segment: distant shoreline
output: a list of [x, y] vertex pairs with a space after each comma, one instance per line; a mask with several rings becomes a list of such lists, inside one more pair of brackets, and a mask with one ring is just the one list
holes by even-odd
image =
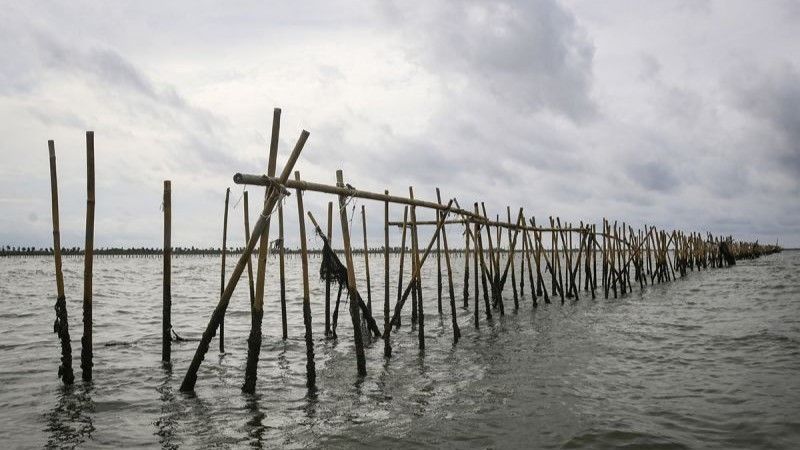
[[[100, 248], [94, 250], [93, 254], [97, 256], [160, 256], [164, 253], [161, 248]], [[3, 247], [0, 251], [0, 257], [47, 256], [53, 256], [52, 248], [13, 247], [9, 248]], [[172, 249], [172, 256], [219, 256], [223, 253], [221, 248], [192, 248], [176, 247]], [[80, 248], [61, 248], [62, 256], [82, 256], [85, 252]], [[244, 247], [237, 247], [227, 249], [227, 254], [240, 254], [244, 251]], [[383, 247], [369, 248], [369, 254], [384, 254]], [[284, 253], [288, 255], [300, 254], [300, 249], [285, 248]], [[448, 250], [450, 254], [464, 254], [464, 248], [452, 248]], [[314, 255], [322, 253], [322, 248], [308, 249], [308, 253]], [[399, 254], [401, 251], [400, 247], [390, 247], [389, 254]], [[353, 254], [364, 254], [363, 249], [352, 249]], [[783, 248], [782, 251], [798, 251], [800, 248]], [[277, 247], [270, 250], [270, 254], [276, 255], [278, 251]], [[334, 253], [343, 254], [343, 249], [334, 249]], [[508, 248], [502, 248], [499, 253], [508, 253]], [[252, 254], [255, 258], [258, 252], [256, 248]], [[410, 253], [411, 249], [407, 247], [405, 251]], [[563, 248], [559, 250], [560, 254], [564, 252]], [[573, 249], [573, 253], [577, 252], [577, 249]], [[432, 249], [432, 255], [436, 250]]]
[[[93, 251], [94, 256], [161, 256], [164, 251], [160, 248], [100, 248]], [[53, 251], [49, 248], [31, 248], [9, 249], [3, 248], [0, 252], [0, 257], [39, 256], [53, 256]], [[172, 249], [172, 256], [219, 256], [223, 253], [221, 248], [190, 248], [176, 247]], [[62, 248], [62, 256], [80, 256], [84, 255], [84, 250], [79, 248]], [[245, 249], [241, 247], [227, 249], [227, 254], [242, 254]], [[285, 248], [283, 253], [292, 255], [300, 253], [300, 249]], [[369, 254], [384, 254], [383, 247], [369, 249]], [[390, 247], [389, 254], [399, 254], [401, 251], [400, 247]], [[306, 250], [310, 254], [322, 254], [322, 248]], [[449, 253], [464, 253], [464, 248], [460, 249], [449, 249]], [[353, 254], [364, 254], [363, 249], [352, 249]], [[270, 254], [277, 254], [279, 249], [274, 248], [270, 250]], [[343, 253], [343, 249], [333, 249], [337, 253]], [[252, 254], [255, 258], [258, 252], [256, 248]], [[412, 251], [410, 248], [406, 248], [406, 252]], [[504, 248], [501, 253], [509, 251]]]

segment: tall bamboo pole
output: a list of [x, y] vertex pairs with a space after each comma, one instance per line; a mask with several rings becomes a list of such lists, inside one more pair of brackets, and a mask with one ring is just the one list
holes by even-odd
[[286, 340], [288, 337], [287, 310], [286, 303], [286, 292], [285, 269], [285, 256], [284, 235], [283, 204], [281, 201], [278, 205], [279, 240], [280, 246], [278, 250], [279, 254], [279, 277], [280, 299], [281, 313], [282, 339]]
[[[306, 353], [307, 387], [314, 390], [316, 375], [314, 357], [314, 347], [312, 331], [312, 322], [310, 306], [309, 279], [309, 274], [304, 211], [302, 195], [302, 191], [298, 188], [296, 191], [299, 219], [299, 230], [301, 249], [301, 257], [303, 277], [303, 316], [305, 333]], [[295, 171], [295, 179], [299, 179], [300, 175], [298, 171]]]
[[61, 362], [58, 373], [65, 385], [71, 385], [74, 381], [74, 375], [72, 367], [72, 351], [69, 331], [62, 266], [62, 259], [60, 237], [57, 177], [55, 149], [53, 140], [48, 140], [50, 169], [51, 191], [51, 205], [53, 228], [53, 249], [57, 290], [57, 299], [55, 305], [56, 318], [54, 324], [54, 330], [58, 335], [61, 345]]
[[[389, 333], [390, 325], [390, 297], [389, 262], [389, 203], [387, 200], [384, 204], [384, 334], [384, 354], [387, 358], [391, 356], [391, 346], [390, 341], [386, 333]], [[388, 190], [386, 190], [384, 195], [388, 195]]]
[[465, 229], [464, 235], [465, 239], [464, 262], [464, 277], [463, 300], [463, 308], [468, 308], [469, 304], [469, 294], [470, 272], [469, 268], [470, 250], [470, 244], [469, 223], [464, 223]]
[[401, 322], [401, 317], [399, 313], [399, 309], [402, 301], [404, 266], [406, 241], [408, 226], [407, 227], [408, 211], [408, 206], [404, 206], [404, 211], [401, 240], [401, 244], [398, 280], [398, 293], [396, 305], [397, 310], [396, 317], [396, 326], [399, 327]]
[[[269, 240], [270, 217], [274, 206], [280, 199], [274, 189], [267, 187], [265, 191], [264, 211], [254, 227], [250, 242], [259, 244], [257, 263], [255, 299], [251, 307], [251, 327], [248, 339], [248, 353], [245, 374], [245, 380], [241, 390], [245, 393], [254, 393], [257, 376], [257, 366], [261, 348], [263, 308], [266, 262]], [[280, 127], [281, 108], [274, 108], [273, 117], [271, 139], [269, 151], [267, 173], [271, 176], [275, 174]], [[191, 376], [188, 372], [183, 382], [189, 389], [180, 388], [184, 390], [193, 390], [197, 369], [193, 369], [196, 373]], [[295, 148], [298, 156], [309, 134], [304, 130]], [[285, 182], [289, 178], [292, 168], [287, 166], [283, 168], [282, 181]], [[195, 359], [199, 358], [196, 364], [197, 368], [205, 355], [201, 345], [198, 349]], [[227, 301], [224, 306], [222, 300], [217, 308], [227, 308]], [[211, 337], [216, 330], [207, 328]], [[290, 162], [294, 165], [292, 160], [290, 155]], [[251, 252], [253, 247], [248, 246]], [[266, 209], [269, 203], [270, 208]], [[262, 226], [258, 227], [259, 222]]]
[[[475, 328], [479, 330], [479, 298], [480, 294], [479, 287], [479, 273], [478, 258], [479, 246], [478, 242], [480, 233], [477, 221], [474, 225], [473, 240], [473, 247], [474, 245], [473, 255], [474, 291], [475, 298], [474, 303], [474, 312], [473, 310]], [[477, 201], [474, 205], [475, 214], [479, 213]], [[465, 228], [469, 229], [469, 223], [465, 224]]]
[[[226, 258], [227, 250], [227, 232], [230, 188], [226, 189], [224, 214], [222, 247], [221, 258], [221, 267], [220, 290], [220, 297], [224, 293], [225, 285]], [[219, 349], [220, 353], [225, 353], [224, 344], [224, 314], [220, 320], [219, 329]]]
[[[508, 257], [510, 261], [510, 266], [512, 282], [512, 287], [514, 304], [515, 310], [519, 310], [519, 304], [517, 288], [516, 284], [515, 265], [514, 256], [515, 258], [515, 251], [514, 247], [511, 243], [512, 236], [511, 232], [512, 232], [511, 228], [507, 228], [508, 238], [510, 247]], [[507, 219], [509, 223], [511, 223], [510, 206], [507, 206]]]
[[[339, 206], [344, 249], [348, 271], [348, 282], [349, 310], [353, 327], [355, 352], [356, 350], [357, 372], [359, 376], [366, 376], [366, 361], [364, 351], [357, 291], [353, 260], [350, 242], [350, 234], [346, 208], [347, 204], [347, 200], [345, 195], [339, 195]], [[337, 170], [336, 173], [337, 186], [344, 187], [342, 170]]]
[[[439, 316], [441, 316], [443, 312], [442, 303], [443, 281], [442, 276], [441, 251], [441, 237], [437, 233], [436, 238], [437, 274], [437, 308]], [[440, 191], [437, 186], [436, 191], [437, 198], [440, 198]], [[438, 210], [436, 210], [437, 220], [438, 222], [440, 215]]]
[[163, 205], [164, 218], [163, 237], [163, 284], [162, 289], [163, 293], [162, 308], [162, 362], [170, 362], [171, 356], [171, 255], [172, 251], [171, 246], [171, 180], [164, 180]]
[[[332, 337], [333, 334], [331, 328], [331, 310], [330, 305], [331, 301], [330, 290], [330, 283], [326, 281], [325, 284], [325, 337]], [[332, 237], [332, 228], [333, 220], [332, 216], [333, 212], [333, 202], [328, 202], [327, 217], [327, 239], [330, 245]]]
[[[419, 254], [418, 231], [416, 223], [416, 207], [412, 206], [410, 210], [411, 220], [412, 259], [414, 262], [414, 271], [420, 275], [412, 279], [412, 283], [416, 283], [417, 287], [417, 303], [418, 339], [419, 349], [424, 351], [425, 347], [424, 322], [424, 314], [422, 293], [421, 286], [421, 267]], [[409, 186], [409, 196], [413, 199], [413, 187]]]
[[366, 281], [367, 297], [367, 308], [372, 315], [371, 288], [371, 281], [369, 265], [369, 250], [367, 236], [366, 218], [365, 211], [365, 207], [362, 203], [361, 208], [361, 213], [363, 234], [364, 250], [365, 272]]
[[93, 355], [92, 326], [92, 276], [93, 254], [94, 228], [95, 198], [94, 142], [94, 135], [92, 131], [86, 131], [87, 155], [87, 194], [86, 227], [84, 254], [84, 281], [83, 304], [83, 331], [81, 357], [82, 379], [87, 382], [92, 380]]
[[[442, 240], [442, 245], [444, 249], [448, 283], [448, 289], [450, 301], [451, 317], [453, 333], [453, 344], [456, 344], [460, 338], [460, 329], [457, 322], [455, 300], [454, 286], [453, 281], [450, 254], [448, 246], [446, 230], [445, 231], [443, 213], [437, 210], [437, 215], [440, 216], [441, 228], [440, 233], [437, 233], [437, 242], [440, 235]], [[440, 192], [437, 187], [437, 203], [442, 204]]]
[[[248, 191], [244, 191], [243, 194], [244, 226], [245, 232], [245, 248], [250, 239], [249, 207]], [[251, 309], [255, 299], [255, 291], [252, 266], [251, 255], [247, 253], [247, 261], [248, 283]]]

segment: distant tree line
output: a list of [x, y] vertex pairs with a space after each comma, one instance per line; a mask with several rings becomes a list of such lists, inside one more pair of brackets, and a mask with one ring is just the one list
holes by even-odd
[[[162, 254], [162, 248], [146, 247], [102, 247], [94, 250], [94, 255], [135, 256], [158, 256]], [[0, 256], [44, 256], [53, 255], [53, 247], [30, 247], [5, 245], [0, 247]], [[221, 255], [222, 249], [218, 247], [199, 248], [193, 246], [189, 247], [172, 247], [172, 255], [199, 255], [204, 256]], [[77, 256], [84, 254], [83, 248], [77, 247], [61, 247], [61, 253], [65, 256]], [[240, 254], [244, 251], [244, 247], [229, 247], [226, 251], [230, 254]], [[383, 246], [369, 248], [369, 254], [382, 254], [384, 250]], [[285, 248], [284, 253], [289, 254], [298, 254], [301, 249]], [[398, 246], [389, 248], [390, 253], [400, 253], [401, 248]], [[308, 249], [309, 254], [321, 254], [322, 248], [317, 249]], [[352, 253], [363, 254], [363, 249], [354, 248]], [[450, 253], [463, 253], [463, 249], [451, 249]], [[277, 254], [278, 249], [273, 248], [270, 253]], [[341, 253], [342, 249], [336, 249], [336, 253]], [[253, 253], [257, 254], [257, 247]], [[406, 251], [411, 251], [407, 246]]]

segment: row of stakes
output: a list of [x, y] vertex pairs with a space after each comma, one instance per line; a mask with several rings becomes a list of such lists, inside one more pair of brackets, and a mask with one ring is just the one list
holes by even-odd
[[[247, 192], [243, 192], [245, 245], [231, 275], [226, 280], [227, 232], [230, 189], [226, 190], [219, 301], [207, 324], [179, 390], [193, 393], [201, 364], [218, 330], [219, 352], [224, 352], [224, 317], [232, 295], [243, 273], [247, 272], [251, 313], [251, 324], [243, 393], [255, 393], [261, 343], [265, 276], [272, 216], [277, 211], [278, 238], [273, 242], [278, 251], [282, 337], [287, 338], [283, 201], [294, 189], [299, 217], [300, 254], [303, 278], [303, 320], [305, 329], [307, 388], [317, 389], [309, 289], [309, 270], [303, 195], [304, 190], [338, 196], [344, 263], [339, 258], [332, 244], [334, 205], [328, 202], [326, 233], [309, 210], [308, 216], [323, 244], [320, 275], [325, 281], [325, 337], [336, 338], [340, 300], [344, 291], [348, 298], [358, 377], [367, 376], [363, 334], [384, 340], [384, 357], [392, 357], [391, 332], [401, 326], [401, 314], [407, 299], [411, 298], [411, 323], [417, 327], [419, 350], [425, 349], [425, 315], [420, 271], [431, 253], [436, 255], [438, 314], [443, 315], [444, 281], [446, 277], [454, 346], [460, 338], [451, 254], [464, 255], [463, 308], [472, 300], [474, 327], [480, 328], [480, 297], [486, 321], [505, 313], [504, 288], [510, 278], [514, 311], [525, 297], [526, 277], [533, 308], [557, 298], [563, 304], [566, 299], [579, 300], [582, 291], [594, 299], [600, 287], [605, 298], [628, 294], [635, 288], [674, 280], [690, 271], [735, 265], [737, 259], [753, 258], [781, 251], [781, 246], [736, 241], [730, 236], [725, 237], [661, 230], [651, 226], [640, 230], [603, 219], [600, 230], [593, 224], [562, 224], [560, 218], [549, 217], [549, 226], [537, 226], [535, 218], [526, 216], [522, 207], [514, 216], [507, 206], [505, 221], [496, 216], [491, 220], [483, 203], [474, 203], [472, 210], [462, 209], [455, 198], [444, 202], [437, 187], [437, 202], [415, 199], [412, 186], [407, 197], [359, 190], [344, 182], [342, 170], [336, 172], [336, 186], [303, 181], [297, 171], [289, 178], [310, 134], [303, 129], [281, 173], [276, 177], [276, 168], [281, 109], [275, 108], [266, 175], [235, 174], [235, 184], [265, 187], [263, 207], [251, 230]], [[353, 258], [347, 206], [354, 197], [384, 203], [384, 298], [382, 331], [373, 316], [365, 210], [362, 204], [363, 249], [366, 283], [366, 302], [359, 293], [353, 269]], [[83, 330], [81, 341], [81, 368], [83, 381], [92, 381], [92, 276], [95, 200], [94, 133], [86, 132], [87, 168], [86, 233], [84, 251]], [[75, 383], [62, 268], [55, 144], [49, 140], [54, 259], [57, 291], [55, 329], [61, 343], [61, 362], [58, 373], [65, 385]], [[171, 182], [165, 179], [163, 194], [164, 237], [163, 243], [162, 361], [170, 364], [173, 331], [171, 324]], [[398, 288], [394, 309], [390, 305], [389, 230], [393, 225], [401, 228]], [[464, 249], [451, 249], [447, 237], [446, 225], [463, 227]], [[436, 228], [424, 249], [420, 246], [418, 228], [427, 224]], [[417, 207], [436, 211], [436, 221], [417, 221]], [[389, 221], [390, 205], [404, 205], [403, 221]], [[403, 275], [407, 252], [412, 277], [404, 287]], [[333, 306], [331, 285], [339, 285]], [[257, 255], [254, 271], [251, 255]]]

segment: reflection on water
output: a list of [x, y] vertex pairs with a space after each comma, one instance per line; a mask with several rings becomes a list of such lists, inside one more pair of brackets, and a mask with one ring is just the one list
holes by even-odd
[[159, 443], [163, 449], [175, 449], [179, 448], [179, 440], [176, 435], [176, 431], [180, 409], [173, 390], [172, 383], [172, 370], [171, 363], [163, 363], [164, 376], [156, 390], [160, 395], [161, 408], [159, 418], [152, 424], [157, 428], [155, 433], [159, 438]]
[[263, 441], [264, 437], [265, 427], [263, 422], [265, 415], [261, 410], [259, 404], [259, 394], [242, 394], [246, 396], [245, 404], [250, 418], [247, 422], [245, 427], [247, 435], [249, 439], [248, 443], [250, 447], [257, 448], [263, 448], [264, 444]]
[[[459, 447], [603, 448], [624, 446], [681, 448], [732, 447], [792, 448], [800, 436], [800, 252], [787, 252], [722, 270], [691, 272], [686, 278], [617, 299], [556, 302], [532, 308], [530, 296], [521, 298], [519, 312], [508, 301], [505, 315], [486, 322], [480, 301], [481, 328], [474, 329], [472, 309], [456, 309], [463, 338], [453, 346], [447, 297], [443, 299], [444, 316], [436, 314], [435, 264], [425, 277], [426, 350], [418, 351], [417, 332], [404, 312], [403, 326], [392, 333], [393, 358], [384, 358], [382, 340], [367, 341], [367, 377], [358, 378], [348, 314], [343, 315], [336, 341], [323, 337], [324, 316], [314, 316], [317, 387], [307, 389], [299, 258], [287, 257], [288, 340], [282, 340], [277, 273], [268, 273], [263, 340], [256, 395], [241, 394], [249, 329], [249, 294], [246, 286], [234, 294], [226, 321], [226, 354], [219, 354], [214, 343], [199, 373], [196, 395], [181, 394], [178, 389], [200, 334], [216, 302], [218, 259], [197, 257], [176, 258], [173, 273], [173, 325], [188, 341], [173, 342], [172, 365], [160, 363], [161, 260], [149, 258], [97, 258], [95, 265], [95, 384], [63, 388], [55, 374], [60, 351], [51, 331], [52, 262], [45, 258], [0, 259], [0, 280], [17, 280], [0, 284], [0, 386], [0, 437], [3, 447], [159, 447], [169, 449], [207, 447]], [[69, 257], [64, 266], [68, 292], [81, 292], [82, 260]], [[324, 311], [324, 285], [312, 279], [312, 311]], [[80, 299], [68, 297], [72, 328], [80, 329]], [[463, 263], [454, 263], [454, 280], [463, 280]], [[372, 277], [373, 294], [383, 292], [382, 279]], [[396, 274], [392, 276], [390, 292], [396, 293]]]
[[91, 397], [92, 383], [79, 383], [70, 387], [60, 386], [57, 392], [57, 401], [55, 406], [44, 415], [47, 426], [45, 430], [48, 434], [47, 447], [57, 448], [77, 446], [92, 438], [92, 434], [95, 430], [92, 420], [92, 414], [95, 408]]

